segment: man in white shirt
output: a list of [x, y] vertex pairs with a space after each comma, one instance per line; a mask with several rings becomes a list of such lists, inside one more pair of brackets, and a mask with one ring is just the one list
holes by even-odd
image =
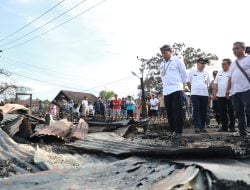
[[155, 94], [152, 94], [152, 96], [149, 102], [150, 106], [150, 115], [153, 117], [157, 117], [158, 115], [158, 111], [159, 101], [155, 96]]
[[231, 97], [229, 98], [226, 97], [227, 84], [229, 77], [229, 71], [231, 63], [231, 60], [229, 59], [223, 59], [222, 63], [222, 67], [223, 71], [219, 72], [216, 77], [214, 81], [213, 95], [212, 98], [213, 100], [217, 99], [218, 100], [218, 104], [220, 116], [221, 124], [222, 122], [222, 128], [218, 131], [221, 132], [227, 132], [229, 128], [231, 132], [234, 132], [235, 130], [235, 119], [233, 107], [231, 100]]
[[[246, 126], [246, 119], [245, 115], [249, 115], [250, 111], [250, 56], [245, 56], [245, 51], [246, 47], [244, 42], [235, 42], [233, 45], [233, 52], [236, 57], [237, 57], [236, 61], [233, 62], [230, 68], [228, 84], [227, 92], [226, 93], [226, 94], [228, 98], [231, 91], [233, 105], [234, 107], [235, 115], [238, 120], [238, 124], [239, 132], [234, 134], [236, 136], [240, 136], [244, 137], [247, 136], [248, 132]], [[242, 68], [242, 72], [240, 68]]]
[[[250, 128], [250, 113], [248, 113], [247, 115], [246, 113], [247, 127]], [[249, 56], [250, 56], [250, 46], [246, 47], [245, 53]]]
[[163, 84], [163, 93], [166, 107], [169, 126], [172, 133], [173, 138], [178, 138], [181, 136], [184, 123], [183, 117], [183, 83], [186, 83], [187, 76], [185, 64], [177, 57], [172, 56], [172, 50], [171, 46], [167, 45], [165, 45], [161, 48], [160, 48], [164, 61], [161, 63], [160, 68], [160, 72]]
[[85, 117], [89, 115], [88, 98], [87, 100], [87, 98], [86, 95], [82, 101], [82, 113], [83, 117]]
[[187, 82], [188, 82], [188, 87], [190, 88], [191, 92], [191, 99], [193, 107], [193, 121], [195, 132], [196, 133], [203, 132], [207, 132], [205, 129], [206, 116], [207, 112], [208, 100], [209, 93], [208, 92], [210, 81], [209, 73], [205, 70], [204, 71], [207, 60], [202, 59], [198, 59], [197, 62], [197, 69], [190, 71]]

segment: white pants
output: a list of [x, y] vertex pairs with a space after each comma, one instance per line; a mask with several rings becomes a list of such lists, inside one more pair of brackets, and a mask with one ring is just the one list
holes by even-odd
[[115, 117], [120, 117], [121, 113], [121, 110], [119, 109], [113, 109], [113, 113], [112, 116]]

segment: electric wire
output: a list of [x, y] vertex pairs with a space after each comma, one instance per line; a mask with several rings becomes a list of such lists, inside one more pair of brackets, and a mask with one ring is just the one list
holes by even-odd
[[82, 0], [82, 1], [72, 7], [66, 11], [60, 14], [54, 18], [42, 25], [27, 33], [13, 40], [2, 45], [0, 46], [3, 47], [4, 47], [16, 42], [22, 39], [35, 32], [43, 28], [54, 21], [63, 16], [69, 12], [76, 8], [88, 0]]
[[47, 14], [57, 7], [65, 1], [66, 0], [63, 0], [59, 2], [55, 5], [43, 13], [39, 16], [34, 19], [17, 30], [5, 36], [4, 38], [0, 39], [0, 42], [5, 40], [9, 38], [17, 33], [21, 31], [33, 23], [41, 18], [45, 15]]
[[5, 50], [4, 48], [3, 51], [7, 51], [12, 49], [15, 48], [19, 47], [23, 45], [40, 37], [50, 32], [67, 23], [73, 20], [74, 19], [79, 17], [89, 11], [97, 7], [106, 1], [108, 0], [104, 0], [102, 1], [79, 13], [73, 17], [69, 19], [54, 27], [34, 37], [23, 42], [13, 46], [9, 47], [8, 46]]

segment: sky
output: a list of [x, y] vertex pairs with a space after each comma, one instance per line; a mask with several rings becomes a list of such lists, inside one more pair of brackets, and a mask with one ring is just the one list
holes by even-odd
[[[243, 41], [250, 46], [250, 26], [247, 22], [250, 0], [229, 0], [225, 1], [211, 0], [125, 0], [107, 0], [98, 6], [56, 29], [36, 39], [17, 47], [11, 48], [44, 32], [88, 9], [103, 0], [64, 0], [59, 6], [24, 29], [5, 39], [4, 38], [31, 21], [62, 0], [0, 0], [0, 50], [4, 51], [0, 55], [0, 67], [12, 72], [11, 78], [0, 76], [0, 81], [13, 81], [17, 84], [30, 87], [35, 98], [52, 100], [60, 90], [84, 91], [98, 95], [101, 90], [113, 90], [121, 97], [129, 95], [137, 96], [138, 92], [139, 79], [132, 75], [131, 70], [139, 74], [140, 61], [136, 57], [149, 58], [159, 52], [159, 48], [164, 44], [172, 44], [176, 42], [183, 42], [187, 45], [218, 55], [220, 60], [213, 65], [209, 70], [220, 69], [220, 61], [224, 58], [234, 59], [232, 52], [232, 44], [236, 41]], [[38, 30], [20, 40], [15, 40], [43, 25], [52, 19], [63, 13], [82, 1], [78, 7]]]

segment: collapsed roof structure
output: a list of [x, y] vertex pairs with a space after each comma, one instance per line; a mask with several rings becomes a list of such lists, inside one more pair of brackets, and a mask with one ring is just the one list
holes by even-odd
[[[29, 190], [38, 189], [109, 189], [151, 189], [155, 190], [170, 189], [195, 189], [199, 190], [216, 189], [250, 189], [250, 174], [250, 138], [232, 138], [229, 133], [216, 133], [212, 128], [208, 134], [193, 135], [189, 129], [185, 129], [185, 134], [181, 139], [171, 140], [169, 134], [159, 126], [149, 126], [147, 133], [141, 133], [143, 125], [149, 124], [147, 120], [138, 122], [120, 121], [104, 125], [102, 122], [89, 122], [91, 125], [82, 120], [75, 124], [65, 120], [56, 121], [48, 126], [44, 120], [29, 114], [27, 109], [18, 105], [7, 105], [4, 109], [4, 116], [0, 130], [0, 189], [12, 190], [17, 189], [25, 189]], [[15, 137], [22, 137], [23, 142]], [[45, 144], [46, 139], [50, 144]], [[14, 139], [20, 143], [15, 142]]]
[[55, 102], [56, 100], [56, 102], [61, 100], [64, 99], [67, 101], [73, 100], [75, 102], [81, 103], [85, 96], [87, 97], [90, 102], [95, 103], [93, 102], [97, 101], [97, 97], [94, 95], [90, 93], [81, 92], [69, 91], [65, 90], [61, 90], [56, 96], [54, 99]]

